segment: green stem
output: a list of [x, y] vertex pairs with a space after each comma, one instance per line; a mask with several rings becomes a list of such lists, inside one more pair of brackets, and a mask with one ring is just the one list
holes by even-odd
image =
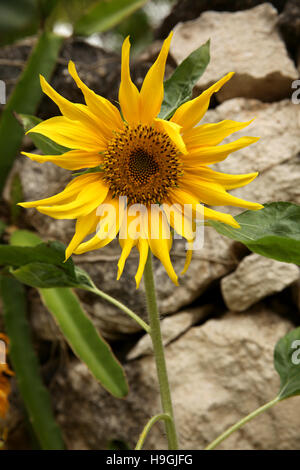
[[159, 316], [157, 304], [153, 273], [151, 252], [149, 252], [144, 272], [144, 280], [150, 325], [150, 334], [152, 341], [160, 389], [162, 407], [164, 414], [169, 415], [171, 419], [166, 421], [165, 424], [168, 442], [169, 450], [174, 450], [178, 449], [178, 444], [176, 430], [174, 420], [173, 410], [167, 372], [164, 350], [161, 333]]
[[232, 433], [239, 429], [245, 424], [254, 418], [274, 405], [280, 401], [280, 397], [276, 397], [276, 398], [267, 403], [254, 411], [245, 417], [229, 428], [205, 448], [205, 450], [212, 450], [224, 440], [229, 437]]
[[145, 322], [135, 313], [133, 311], [117, 300], [104, 292], [100, 290], [95, 286], [91, 288], [87, 288], [86, 286], [80, 286], [84, 289], [94, 293], [95, 294], [117, 307], [129, 316], [139, 324], [146, 332], [150, 334], [150, 326]]
[[141, 450], [145, 441], [145, 440], [153, 425], [157, 422], [161, 420], [168, 421], [172, 421], [171, 417], [167, 414], [161, 413], [163, 414], [160, 414], [156, 415], [149, 420], [143, 430], [140, 436], [137, 444], [135, 448], [135, 450]]

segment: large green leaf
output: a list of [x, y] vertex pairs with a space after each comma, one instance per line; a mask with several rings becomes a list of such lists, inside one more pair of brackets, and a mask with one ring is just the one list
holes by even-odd
[[22, 141], [24, 133], [22, 128], [13, 115], [13, 112], [29, 114], [34, 114], [42, 97], [42, 93], [39, 81], [39, 73], [49, 78], [55, 66], [56, 62], [63, 40], [64, 39], [50, 32], [44, 32], [39, 38], [35, 47], [8, 101], [6, 106], [1, 115], [0, 122], [0, 135], [1, 149], [0, 172], [0, 193], [1, 195], [6, 178], [12, 166]]
[[[90, 288], [94, 286], [93, 282], [85, 272], [74, 265], [71, 259], [63, 264], [64, 252], [64, 246], [58, 242], [47, 244], [41, 244], [38, 236], [28, 231], [15, 231], [11, 238], [12, 248], [38, 250], [33, 252], [35, 257], [41, 256], [46, 262], [42, 263], [37, 261], [33, 263], [23, 264], [18, 270], [11, 270], [15, 277], [27, 284], [36, 287], [45, 287], [38, 289], [43, 301], [55, 319], [75, 354], [84, 362], [95, 377], [111, 394], [117, 397], [124, 397], [128, 392], [128, 386], [123, 368], [113, 354], [109, 346], [99, 334], [92, 323], [83, 310], [76, 295], [69, 288], [59, 287], [64, 285], [85, 288]], [[60, 286], [55, 288], [48, 288], [53, 286]], [[50, 263], [51, 257], [54, 264]], [[20, 258], [24, 257], [21, 252]]]
[[300, 327], [298, 327], [287, 334], [287, 335], [280, 339], [276, 345], [274, 353], [274, 365], [281, 379], [280, 390], [278, 395], [281, 400], [296, 395], [300, 395]]
[[10, 356], [15, 373], [17, 378], [19, 390], [25, 405], [32, 426], [41, 448], [51, 450], [64, 448], [64, 444], [62, 438], [60, 430], [55, 421], [53, 416], [50, 397], [47, 390], [43, 384], [41, 379], [38, 361], [32, 345], [29, 325], [26, 316], [26, 298], [24, 287], [15, 279], [0, 274], [0, 291], [3, 303], [4, 318], [6, 330], [10, 340]]
[[63, 334], [74, 352], [88, 367], [90, 371], [101, 384], [113, 395], [120, 398], [128, 394], [128, 388], [123, 369], [120, 364], [116, 359], [107, 343], [100, 336], [92, 323], [83, 311], [77, 298], [71, 290], [66, 288], [58, 288], [54, 289], [39, 289], [43, 301], [56, 320]]
[[180, 105], [189, 100], [192, 96], [192, 92], [195, 85], [204, 72], [210, 60], [210, 41], [207, 41], [206, 43], [191, 53], [176, 69], [173, 74], [164, 84], [164, 98], [159, 117], [163, 119], [169, 119]]
[[[31, 132], [29, 136], [37, 148], [42, 151], [46, 155], [58, 155], [66, 152], [70, 150], [69, 148], [61, 146], [52, 140], [40, 134]], [[42, 120], [34, 116], [29, 115], [25, 114], [19, 114], [18, 116], [24, 128], [25, 132], [29, 131], [31, 129], [41, 122]]]
[[289, 202], [276, 202], [265, 204], [263, 209], [256, 211], [248, 210], [235, 217], [242, 228], [236, 229], [220, 222], [210, 221], [209, 224], [213, 226], [219, 233], [244, 244], [252, 251], [261, 255], [284, 262], [300, 264], [300, 206]]
[[87, 11], [74, 25], [74, 33], [77, 35], [87, 36], [92, 34], [106, 31], [115, 26], [139, 8], [145, 4], [147, 0], [102, 0], [91, 6]]

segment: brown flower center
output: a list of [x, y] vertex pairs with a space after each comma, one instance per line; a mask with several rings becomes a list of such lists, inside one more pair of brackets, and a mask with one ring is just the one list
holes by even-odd
[[129, 203], [138, 203], [147, 205], [157, 203], [162, 203], [167, 196], [169, 190], [177, 185], [178, 179], [182, 173], [178, 150], [169, 137], [165, 134], [147, 125], [139, 125], [132, 128], [127, 125], [124, 131], [116, 134], [109, 144], [104, 156], [103, 168], [104, 172], [104, 179], [109, 185], [114, 196], [127, 196]]

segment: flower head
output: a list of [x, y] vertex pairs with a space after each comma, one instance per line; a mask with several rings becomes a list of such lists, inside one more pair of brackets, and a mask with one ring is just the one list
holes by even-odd
[[[234, 227], [240, 227], [233, 217], [198, 204], [237, 206], [252, 209], [261, 209], [260, 204], [245, 201], [231, 195], [226, 190], [246, 185], [256, 177], [257, 173], [242, 175], [229, 175], [213, 171], [207, 166], [223, 160], [231, 153], [257, 141], [256, 137], [242, 137], [233, 142], [219, 145], [225, 137], [247, 126], [250, 122], [238, 122], [227, 120], [214, 124], [197, 125], [208, 108], [211, 96], [221, 88], [231, 77], [231, 72], [196, 98], [181, 105], [169, 121], [158, 118], [164, 95], [163, 84], [164, 72], [172, 34], [164, 42], [158, 57], [147, 73], [140, 92], [130, 78], [129, 59], [130, 45], [129, 38], [125, 39], [122, 49], [121, 81], [119, 92], [120, 113], [117, 107], [88, 88], [79, 77], [73, 62], [69, 62], [69, 72], [84, 95], [86, 105], [72, 103], [61, 96], [41, 77], [42, 90], [59, 106], [62, 116], [50, 118], [29, 131], [39, 133], [71, 149], [62, 155], [39, 155], [22, 152], [28, 157], [39, 162], [52, 162], [59, 166], [71, 170], [94, 169], [74, 178], [61, 193], [42, 200], [22, 203], [22, 207], [34, 207], [40, 212], [58, 219], [77, 219], [75, 233], [66, 251], [66, 258], [73, 253], [79, 254], [105, 246], [119, 234], [122, 253], [118, 263], [118, 279], [122, 273], [125, 262], [134, 246], [139, 250], [140, 257], [136, 280], [138, 286], [142, 276], [149, 249], [162, 263], [171, 279], [177, 284], [177, 277], [170, 259], [172, 240], [170, 226], [188, 241], [190, 248], [187, 253], [186, 271], [191, 258], [191, 249], [195, 234], [195, 220], [200, 214], [204, 220], [209, 219], [221, 221]], [[108, 206], [114, 209], [105, 215], [99, 208]], [[184, 211], [185, 204], [192, 208], [191, 216], [187, 216]], [[136, 205], [143, 207], [137, 223]], [[86, 236], [96, 233], [86, 241]]]

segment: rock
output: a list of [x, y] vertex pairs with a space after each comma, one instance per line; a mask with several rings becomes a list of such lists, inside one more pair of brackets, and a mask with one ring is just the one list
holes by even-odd
[[[213, 305], [206, 305], [204, 306], [186, 310], [170, 316], [161, 320], [161, 328], [163, 343], [166, 346], [183, 334], [193, 325], [205, 319], [213, 310]], [[136, 359], [141, 356], [152, 354], [153, 350], [151, 339], [149, 335], [145, 334], [137, 343], [127, 356], [128, 360]]]
[[281, 291], [299, 279], [299, 269], [296, 265], [288, 263], [284, 263], [271, 259], [263, 257], [257, 254], [252, 254], [245, 257], [234, 272], [222, 278], [221, 283], [221, 289], [225, 303], [230, 310], [235, 311], [242, 312], [262, 299], [270, 295]]
[[177, 25], [174, 29], [174, 36], [170, 51], [177, 64], [181, 63], [190, 53], [211, 38], [211, 61], [197, 85], [200, 90], [205, 89], [214, 83], [227, 73], [233, 71], [236, 75], [216, 94], [219, 102], [235, 97], [257, 98], [263, 101], [272, 101], [281, 99], [291, 96], [291, 84], [298, 76], [296, 68], [288, 55], [284, 44], [276, 27], [278, 16], [276, 9], [267, 2], [252, 9], [235, 13], [215, 12], [205, 12], [198, 19]]
[[[277, 395], [280, 380], [271, 364], [274, 345], [292, 326], [289, 321], [282, 319], [271, 311], [258, 306], [246, 313], [240, 314], [227, 314], [222, 318], [210, 320], [201, 326], [194, 327], [166, 348], [166, 354], [181, 449], [201, 449], [231, 425]], [[108, 440], [116, 439], [127, 443], [133, 448], [142, 429], [150, 417], [159, 412], [160, 408], [154, 358], [147, 356], [126, 365], [130, 388], [129, 396], [123, 400], [114, 399], [94, 380], [84, 365], [75, 360], [70, 361], [68, 368], [57, 375], [52, 390], [58, 420], [63, 429], [69, 449], [107, 449]], [[246, 425], [219, 446], [220, 449], [295, 449], [300, 447], [299, 425], [300, 415], [300, 397], [295, 397], [279, 404]], [[166, 449], [166, 443], [162, 423], [152, 428], [145, 445], [145, 449]]]

